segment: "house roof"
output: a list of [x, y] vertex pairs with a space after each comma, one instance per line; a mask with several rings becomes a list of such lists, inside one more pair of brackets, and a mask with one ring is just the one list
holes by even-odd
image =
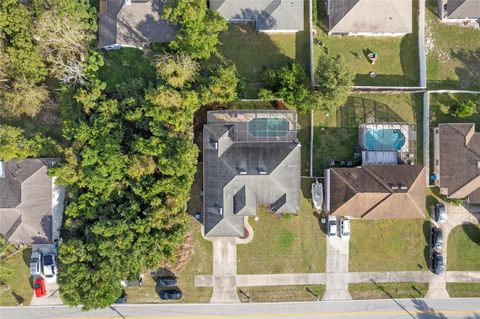
[[296, 139], [295, 123], [290, 123], [291, 130], [283, 136], [259, 137], [254, 137], [249, 129], [248, 122], [255, 118], [261, 118], [262, 114], [271, 118], [277, 116], [285, 119], [289, 117], [296, 121], [296, 113], [289, 111], [264, 111], [260, 114], [256, 115], [250, 111], [236, 111], [234, 116], [230, 116], [231, 111], [215, 111], [208, 114], [209, 119], [203, 130], [203, 140], [204, 208], [204, 227], [205, 235], [211, 237], [244, 237], [244, 216], [255, 216], [257, 205], [262, 204], [270, 205], [271, 210], [280, 213], [295, 213], [299, 211], [300, 195], [300, 145]]
[[453, 19], [478, 18], [480, 18], [480, 0], [448, 0], [446, 13], [448, 18]]
[[161, 19], [165, 2], [164, 0], [131, 1], [131, 5], [126, 5], [124, 0], [102, 0], [107, 5], [100, 14], [99, 23], [99, 47], [104, 47], [117, 44], [118, 45], [139, 47], [143, 47], [153, 42], [167, 42], [173, 39], [177, 27]]
[[368, 219], [399, 218], [423, 218], [425, 209], [425, 167], [418, 165], [368, 165], [351, 168], [331, 168], [329, 176], [330, 211], [333, 215], [344, 216], [349, 216]]
[[8, 241], [17, 243], [34, 244], [47, 243], [51, 241], [52, 233], [52, 179], [47, 175], [48, 167], [54, 163], [55, 159], [28, 159], [26, 160], [11, 160], [5, 162], [5, 177], [0, 179], [0, 219], [2, 220], [0, 232]]
[[230, 21], [252, 20], [256, 22], [256, 27], [258, 31], [303, 31], [304, 27], [304, 0], [244, 0], [240, 1], [236, 0], [210, 0], [210, 9], [218, 11], [221, 16]]
[[328, 0], [328, 20], [330, 33], [337, 33], [341, 34], [352, 33], [398, 33], [403, 34], [412, 32], [412, 0]]
[[469, 202], [474, 203], [480, 203], [480, 194], [477, 193], [480, 188], [480, 133], [475, 132], [475, 124], [471, 123], [443, 123], [438, 125], [439, 131], [439, 166], [440, 170], [439, 183], [440, 188], [447, 189], [447, 195], [451, 198], [469, 198]]

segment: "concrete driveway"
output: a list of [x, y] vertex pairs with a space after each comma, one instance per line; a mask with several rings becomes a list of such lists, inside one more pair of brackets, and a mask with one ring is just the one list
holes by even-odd
[[347, 300], [351, 299], [348, 288], [348, 282], [349, 278], [348, 275], [349, 253], [349, 240], [343, 240], [338, 237], [327, 237], [327, 246], [326, 269], [327, 276], [326, 279], [326, 290], [322, 300]]
[[212, 240], [213, 244], [213, 275], [212, 277], [213, 291], [210, 303], [235, 303], [240, 302], [236, 289], [237, 257], [236, 246], [236, 242], [235, 238], [215, 238]]

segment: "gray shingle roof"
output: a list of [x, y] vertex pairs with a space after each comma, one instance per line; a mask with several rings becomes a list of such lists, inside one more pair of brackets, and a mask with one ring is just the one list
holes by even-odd
[[288, 31], [295, 32], [304, 30], [304, 0], [250, 0], [210, 0], [210, 9], [218, 11], [221, 16], [230, 21], [242, 21], [246, 20], [255, 21], [257, 30], [260, 31]]
[[479, 18], [480, 18], [480, 0], [448, 0], [447, 5], [447, 17], [451, 19]]
[[[204, 126], [203, 135], [204, 213], [204, 223], [205, 235], [211, 237], [242, 237], [244, 233], [244, 216], [255, 216], [257, 205], [261, 204], [272, 205], [271, 209], [279, 213], [295, 213], [299, 211], [300, 191], [300, 145], [296, 139], [295, 123], [290, 123], [291, 130], [285, 136], [265, 137], [254, 137], [248, 129], [248, 121], [254, 118], [262, 118], [261, 114], [253, 116], [250, 111], [236, 111], [242, 115], [229, 117], [230, 111], [209, 112], [209, 122]], [[275, 117], [296, 119], [296, 113], [289, 111], [261, 112], [269, 118]], [[212, 114], [218, 115], [216, 119], [212, 119]]]
[[25, 160], [12, 160], [4, 162], [5, 166], [5, 177], [0, 179], [0, 217], [1, 221], [0, 233], [11, 242], [30, 244], [34, 244], [47, 243], [51, 241], [52, 233], [52, 179], [48, 175], [48, 168], [56, 161], [53, 159], [29, 159]]
[[165, 0], [132, 1], [131, 5], [126, 5], [124, 0], [103, 0], [106, 5], [105, 11], [101, 13], [99, 20], [99, 47], [104, 47], [116, 44], [126, 46], [143, 47], [153, 42], [167, 42], [173, 39], [177, 27], [172, 25], [168, 22], [161, 19]]

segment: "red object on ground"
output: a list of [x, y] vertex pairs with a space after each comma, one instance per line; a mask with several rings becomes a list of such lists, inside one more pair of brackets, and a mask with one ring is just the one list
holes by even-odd
[[42, 297], [46, 295], [46, 291], [45, 282], [43, 278], [39, 278], [35, 280], [34, 284], [35, 296], [38, 297]]

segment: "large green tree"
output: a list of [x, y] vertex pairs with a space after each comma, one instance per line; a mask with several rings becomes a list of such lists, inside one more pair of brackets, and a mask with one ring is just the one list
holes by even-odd
[[170, 0], [167, 4], [164, 10], [163, 18], [170, 22], [179, 26], [179, 30], [177, 31], [174, 39], [169, 43], [169, 47], [175, 51], [187, 54], [194, 58], [203, 59], [209, 58], [216, 50], [216, 46], [218, 43], [218, 36], [220, 32], [226, 31], [228, 27], [226, 21], [215, 11], [207, 9], [207, 1], [189, 0]]

